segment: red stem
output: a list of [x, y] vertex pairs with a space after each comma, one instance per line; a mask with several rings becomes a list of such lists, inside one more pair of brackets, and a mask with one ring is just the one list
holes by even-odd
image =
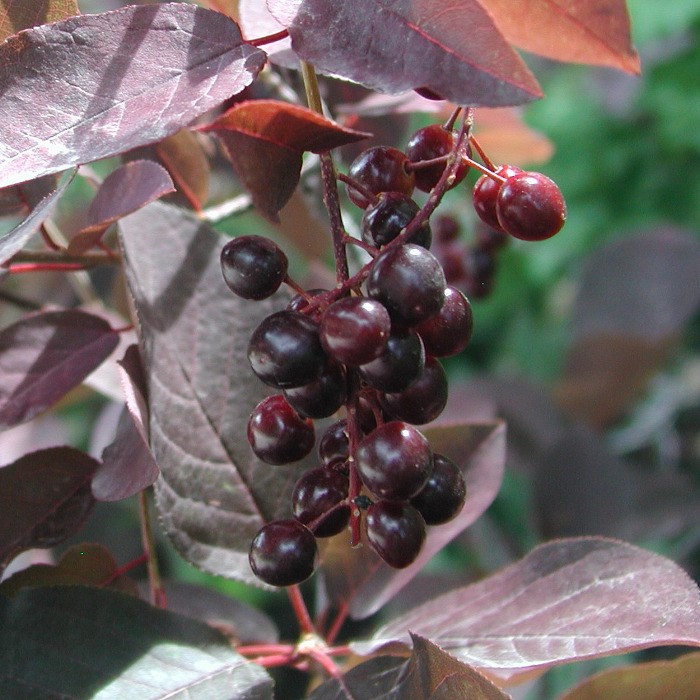
[[[326, 643], [331, 645], [337, 637], [349, 613], [349, 604], [345, 601], [343, 601], [336, 615], [325, 636]], [[346, 650], [346, 647], [342, 648]]]
[[492, 171], [497, 168], [487, 155], [473, 134], [470, 134], [469, 138], [471, 144], [479, 154], [485, 165]]
[[100, 587], [105, 587], [110, 585], [117, 579], [140, 565], [147, 563], [148, 557], [145, 553], [118, 568], [104, 581], [100, 585]]
[[84, 270], [85, 266], [81, 263], [18, 263], [9, 265], [5, 269], [11, 274], [20, 274], [34, 272], [61, 271], [71, 271]]
[[280, 30], [281, 31], [268, 35], [250, 40], [247, 43], [257, 47], [272, 43], [274, 42], [288, 37], [289, 33], [287, 29]]
[[298, 585], [294, 585], [287, 588], [287, 592], [300, 628], [303, 634], [316, 634], [315, 628]]

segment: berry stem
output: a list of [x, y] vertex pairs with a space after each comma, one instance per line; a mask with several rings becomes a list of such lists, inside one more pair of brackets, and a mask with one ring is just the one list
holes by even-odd
[[288, 596], [298, 622], [300, 629], [303, 634], [308, 634], [315, 635], [316, 631], [304, 600], [298, 585], [293, 585], [286, 588]]
[[[337, 175], [337, 179], [343, 182], [359, 192], [364, 197], [371, 202], [375, 202], [377, 200], [377, 196], [354, 178], [344, 173], [339, 172]], [[410, 169], [411, 163], [407, 163], [407, 169]]]
[[330, 645], [333, 644], [349, 614], [349, 604], [347, 601], [343, 601], [325, 636], [326, 643]]
[[457, 106], [448, 119], [443, 125], [445, 130], [450, 131], [452, 130], [462, 108], [461, 106]]
[[360, 494], [362, 483], [356, 467], [354, 456], [361, 438], [360, 431], [359, 404], [359, 376], [356, 371], [348, 371], [347, 423], [349, 450], [349, 476], [348, 501], [351, 505], [350, 525], [351, 533], [350, 547], [358, 547], [361, 543], [361, 511], [354, 502]]
[[118, 568], [106, 579], [99, 585], [102, 587], [106, 587], [112, 584], [116, 580], [142, 564], [147, 563], [148, 559], [147, 555], [145, 553]]
[[62, 264], [77, 264], [86, 269], [105, 264], [115, 265], [121, 263], [121, 257], [117, 252], [112, 252], [108, 255], [103, 253], [87, 253], [79, 255], [71, 255], [62, 250], [48, 250], [20, 251], [13, 256], [11, 260], [11, 264], [17, 263]]
[[141, 529], [141, 535], [144, 552], [147, 559], [147, 563], [150, 595], [151, 604], [160, 608], [166, 608], [167, 604], [165, 592], [163, 588], [160, 576], [156, 552], [155, 541], [146, 490], [142, 490], [139, 494], [139, 517]]
[[10, 265], [5, 268], [9, 274], [19, 274], [35, 272], [68, 271], [85, 270], [84, 264], [78, 263], [20, 263]]
[[469, 138], [471, 144], [478, 153], [480, 157], [483, 161], [486, 166], [492, 171], [496, 169], [495, 165], [490, 159], [485, 152], [474, 135], [470, 133]]
[[[337, 175], [330, 151], [324, 151], [319, 154], [323, 187], [323, 201], [329, 216], [332, 236], [337, 282], [339, 286], [344, 284], [348, 279], [349, 271], [344, 239], [345, 233], [343, 225], [336, 179]], [[323, 114], [323, 107], [319, 90], [318, 81], [313, 66], [305, 61], [301, 61], [302, 72], [307, 99], [309, 107], [320, 114]]]
[[281, 31], [268, 35], [250, 40], [247, 43], [257, 47], [272, 43], [274, 42], [288, 37], [289, 33], [287, 29], [280, 30]]
[[241, 655], [250, 657], [255, 656], [286, 655], [289, 657], [293, 656], [295, 650], [294, 646], [290, 644], [274, 644], [264, 644], [242, 645], [236, 647], [236, 652]]

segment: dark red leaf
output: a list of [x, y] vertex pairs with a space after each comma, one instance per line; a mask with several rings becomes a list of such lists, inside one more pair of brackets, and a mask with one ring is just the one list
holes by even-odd
[[57, 21], [71, 16], [79, 14], [77, 0], [43, 0], [39, 2], [35, 0], [0, 0], [0, 41], [24, 29], [39, 25]]
[[156, 202], [119, 221], [129, 286], [139, 315], [145, 365], [149, 380], [150, 444], [162, 473], [156, 484], [156, 498], [163, 525], [181, 554], [190, 562], [213, 573], [260, 585], [247, 563], [251, 539], [266, 521], [290, 515], [290, 494], [296, 480], [308, 463], [273, 469], [255, 458], [245, 438], [247, 421], [253, 407], [267, 392], [250, 368], [246, 353], [249, 336], [266, 315], [285, 306], [288, 298], [284, 293], [263, 302], [244, 301], [231, 293], [221, 275], [220, 250], [227, 239], [187, 211]]
[[610, 66], [637, 74], [641, 71], [639, 58], [631, 43], [630, 22], [625, 0], [536, 0], [524, 3], [520, 0], [478, 0], [492, 15], [497, 25], [508, 41], [523, 49], [562, 61]]
[[78, 310], [40, 313], [30, 316], [0, 331], [0, 429], [5, 429], [31, 419], [51, 406], [69, 391], [78, 385], [98, 366], [105, 360], [118, 344], [119, 336], [104, 319]]
[[174, 190], [173, 182], [165, 169], [156, 163], [148, 160], [138, 160], [127, 163], [111, 173], [104, 180], [91, 204], [87, 214], [87, 226], [71, 240], [67, 250], [71, 254], [80, 255], [98, 243], [105, 231], [117, 220]]
[[90, 488], [90, 482], [99, 463], [88, 455], [70, 447], [53, 447], [26, 455], [9, 465], [0, 468], [0, 569], [21, 550], [36, 547], [50, 547], [62, 541], [76, 531], [86, 518], [94, 503]]
[[274, 100], [256, 100], [238, 103], [213, 122], [201, 128], [206, 131], [214, 131], [219, 136], [239, 176], [252, 196], [254, 205], [266, 216], [274, 221], [278, 221], [278, 213], [291, 196], [299, 182], [303, 151], [319, 152], [367, 138], [369, 134], [344, 127], [307, 108]]
[[[380, 656], [358, 665], [343, 676], [343, 682], [354, 700], [455, 700], [462, 697], [471, 700], [508, 700], [508, 696], [473, 668], [451, 656], [429, 640], [417, 635], [411, 635], [414, 650], [408, 659], [397, 656]], [[311, 696], [309, 700], [346, 700], [348, 696], [337, 680], [331, 680], [321, 685]]]
[[433, 556], [479, 517], [496, 497], [502, 481], [505, 458], [505, 425], [497, 422], [489, 424], [436, 425], [424, 430], [434, 451], [447, 455], [461, 467], [467, 484], [467, 497], [462, 512], [453, 520], [443, 525], [430, 528], [421, 554], [410, 567], [398, 571], [383, 563], [367, 545], [354, 550], [348, 547], [348, 536], [344, 532], [334, 538], [324, 552], [322, 568], [324, 583], [331, 598], [337, 601], [349, 602], [351, 615], [355, 618], [364, 618], [376, 611], [408, 584]]
[[265, 63], [265, 52], [243, 42], [237, 25], [224, 15], [183, 2], [126, 7], [101, 14], [79, 16], [19, 33], [0, 46], [0, 84], [4, 108], [0, 112], [0, 188], [160, 140], [190, 123], [193, 119], [249, 85]]
[[71, 547], [64, 552], [56, 565], [35, 564], [14, 574], [0, 584], [0, 593], [9, 596], [15, 595], [20, 589], [30, 587], [64, 585], [107, 586], [127, 593], [136, 594], [136, 584], [125, 577], [119, 575], [117, 564], [109, 551], [100, 544], [83, 543]]
[[583, 682], [574, 689], [562, 696], [560, 700], [653, 700], [696, 700], [700, 686], [700, 653], [695, 652], [684, 655], [672, 661], [661, 661], [630, 665], [602, 672]]
[[445, 594], [393, 620], [376, 632], [370, 642], [356, 643], [352, 647], [360, 653], [367, 653], [389, 642], [407, 641], [409, 631], [429, 638], [462, 661], [504, 679], [570, 661], [616, 654], [661, 645], [683, 645], [700, 646], [700, 592], [695, 584], [676, 564], [660, 556], [618, 541], [594, 538], [555, 541], [538, 547], [525, 558], [480, 582]]
[[351, 79], [381, 92], [396, 93], [424, 87], [457, 104], [497, 106], [520, 104], [542, 96], [540, 88], [527, 67], [506, 41], [490, 15], [477, 0], [415, 0], [409, 3], [398, 0], [357, 0], [351, 3], [338, 3], [331, 0], [268, 0], [268, 6], [278, 21], [288, 28], [294, 51], [321, 71]]
[[6, 262], [22, 249], [46, 219], [50, 217], [60, 197], [65, 191], [75, 175], [75, 170], [71, 170], [51, 192], [43, 197], [36, 205], [26, 219], [9, 232], [0, 238], [0, 264]]

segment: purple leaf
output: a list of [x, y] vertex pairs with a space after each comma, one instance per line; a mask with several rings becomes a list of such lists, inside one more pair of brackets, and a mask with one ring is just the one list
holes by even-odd
[[224, 15], [182, 2], [141, 6], [130, 6], [101, 14], [83, 15], [21, 32], [0, 46], [0, 89], [4, 95], [0, 111], [0, 188], [163, 139], [249, 85], [265, 63], [265, 52], [243, 42], [237, 25]]
[[[356, 666], [343, 676], [343, 682], [354, 700], [454, 700], [459, 697], [471, 700], [508, 700], [508, 696], [474, 669], [451, 656], [429, 640], [412, 634], [413, 650], [408, 660], [398, 656], [379, 656]], [[309, 700], [345, 700], [348, 696], [338, 681], [334, 679], [323, 684], [312, 693]]]
[[118, 343], [119, 336], [104, 319], [78, 310], [41, 313], [27, 317], [0, 331], [0, 430], [27, 421], [47, 409], [77, 385], [108, 357]]
[[145, 364], [149, 380], [150, 444], [162, 474], [156, 485], [156, 496], [162, 522], [179, 551], [192, 563], [208, 571], [259, 585], [248, 564], [248, 550], [253, 537], [266, 520], [289, 516], [291, 488], [308, 463], [275, 468], [256, 460], [245, 438], [247, 421], [253, 407], [267, 392], [251, 371], [247, 358], [248, 337], [263, 318], [287, 304], [285, 294], [260, 302], [244, 301], [231, 293], [221, 275], [220, 250], [227, 239], [186, 211], [157, 202], [119, 221], [128, 281], [140, 320]]
[[[266, 3], [259, 0], [238, 0], [238, 11], [240, 18], [240, 25], [245, 36], [250, 40], [275, 34], [285, 29], [284, 25], [277, 21], [268, 9]], [[288, 67], [298, 68], [300, 62], [291, 49], [291, 41], [288, 37], [265, 45], [264, 49], [272, 62]]]
[[0, 569], [15, 555], [24, 549], [53, 546], [74, 533], [86, 518], [95, 503], [90, 490], [90, 482], [99, 462], [79, 450], [68, 447], [54, 447], [27, 454], [11, 464], [0, 468]]
[[338, 3], [331, 0], [268, 0], [268, 6], [276, 19], [289, 29], [294, 52], [321, 71], [351, 79], [380, 92], [398, 93], [418, 88], [426, 88], [457, 104], [477, 106], [499, 106], [520, 104], [541, 97], [541, 90], [527, 67], [503, 37], [490, 15], [477, 0], [415, 0], [411, 3], [400, 0], [357, 0], [352, 3]]
[[146, 160], [138, 160], [127, 163], [111, 173], [103, 182], [91, 204], [87, 214], [87, 226], [78, 233], [70, 242], [68, 249], [69, 254], [80, 255], [98, 243], [107, 228], [119, 219], [174, 190], [174, 185], [167, 171], [161, 166], [154, 162]]
[[445, 594], [391, 621], [374, 634], [371, 641], [352, 644], [357, 653], [368, 653], [389, 642], [406, 641], [409, 631], [429, 638], [462, 661], [505, 679], [570, 661], [604, 656], [661, 645], [683, 645], [700, 646], [700, 592], [694, 582], [676, 564], [665, 558], [619, 541], [594, 538], [555, 541], [539, 546], [523, 559], [478, 583]]
[[367, 545], [354, 550], [348, 547], [346, 532], [333, 539], [324, 552], [322, 568], [324, 583], [332, 600], [350, 602], [350, 614], [355, 618], [366, 618], [387, 602], [417, 574], [433, 556], [479, 517], [495, 498], [502, 482], [505, 457], [505, 425], [497, 422], [483, 425], [435, 425], [423, 430], [434, 451], [444, 454], [454, 460], [462, 469], [467, 486], [467, 498], [461, 513], [453, 520], [443, 525], [430, 528], [423, 550], [415, 562], [405, 570], [396, 570], [383, 563]]
[[71, 183], [76, 171], [71, 169], [53, 191], [40, 200], [25, 219], [12, 230], [0, 238], [0, 264], [6, 262], [22, 249], [46, 219], [50, 217], [60, 197]]

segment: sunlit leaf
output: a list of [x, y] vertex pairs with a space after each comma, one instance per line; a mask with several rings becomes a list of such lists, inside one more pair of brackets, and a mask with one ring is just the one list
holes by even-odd
[[0, 45], [0, 89], [4, 94], [0, 107], [0, 188], [160, 140], [190, 123], [193, 119], [249, 85], [264, 64], [265, 53], [243, 42], [237, 25], [225, 15], [184, 3], [169, 3], [126, 7], [101, 14], [83, 15], [22, 32]]
[[594, 538], [555, 541], [539, 546], [523, 559], [477, 583], [440, 596], [387, 623], [374, 634], [371, 641], [353, 644], [355, 651], [366, 653], [390, 642], [407, 640], [409, 631], [429, 638], [459, 659], [492, 675], [507, 678], [571, 661], [614, 654], [661, 645], [700, 645], [700, 592], [694, 582], [670, 560], [618, 541]]

